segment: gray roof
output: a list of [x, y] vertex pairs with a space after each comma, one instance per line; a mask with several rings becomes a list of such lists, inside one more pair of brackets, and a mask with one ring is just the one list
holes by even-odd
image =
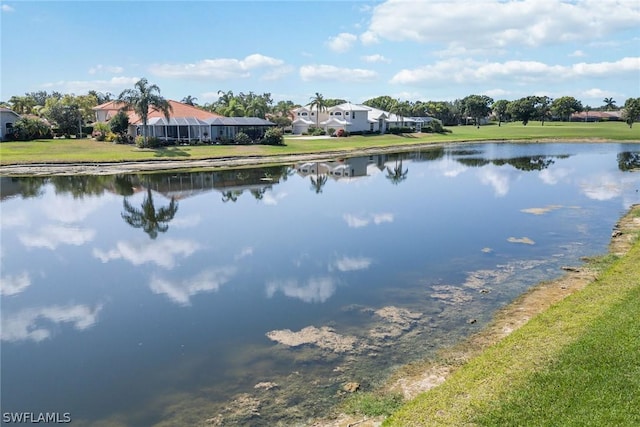
[[235, 126], [273, 126], [276, 124], [267, 120], [255, 117], [219, 117], [219, 118], [206, 119], [207, 123], [212, 125]]
[[163, 117], [155, 117], [148, 120], [148, 125], [155, 125], [184, 126], [188, 125], [199, 126], [207, 126], [211, 125], [218, 126], [275, 126], [275, 124], [267, 120], [255, 117], [217, 117], [204, 120], [194, 117], [184, 117], [172, 118], [168, 121]]

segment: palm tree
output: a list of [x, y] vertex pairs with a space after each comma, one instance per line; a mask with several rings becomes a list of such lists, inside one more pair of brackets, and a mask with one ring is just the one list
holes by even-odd
[[393, 170], [387, 167], [387, 174], [386, 178], [390, 180], [392, 184], [397, 185], [406, 179], [408, 173], [408, 169], [403, 170], [403, 164], [401, 159], [399, 163], [396, 159], [396, 165]]
[[197, 98], [190, 96], [192, 95], [188, 95], [182, 99], [181, 102], [189, 105], [194, 106], [197, 99]]
[[311, 103], [307, 104], [311, 109], [316, 108], [316, 127], [319, 127], [319, 116], [320, 112], [327, 110], [327, 106], [326, 101], [320, 93], [316, 92], [314, 97], [310, 97]]
[[143, 78], [134, 85], [136, 89], [126, 89], [118, 96], [118, 101], [125, 104], [124, 109], [131, 109], [141, 118], [143, 126], [144, 145], [147, 146], [147, 126], [149, 110], [152, 109], [158, 110], [164, 113], [165, 118], [169, 121], [172, 108], [169, 102], [161, 96], [159, 87], [155, 84], [149, 85], [146, 78]]
[[130, 225], [135, 228], [142, 228], [144, 232], [148, 234], [151, 239], [155, 239], [159, 232], [166, 232], [168, 229], [168, 224], [174, 217], [178, 209], [178, 205], [173, 197], [168, 207], [161, 208], [156, 211], [153, 200], [151, 189], [147, 189], [147, 194], [144, 199], [140, 209], [134, 208], [125, 197], [123, 202], [123, 206], [126, 213], [121, 214], [122, 218]]
[[616, 103], [616, 101], [612, 98], [604, 98], [603, 101], [605, 110], [608, 111], [616, 110], [617, 109], [615, 105]]

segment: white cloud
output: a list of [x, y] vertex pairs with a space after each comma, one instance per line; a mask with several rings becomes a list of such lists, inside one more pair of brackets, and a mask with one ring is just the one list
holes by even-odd
[[622, 184], [614, 176], [607, 174], [592, 177], [587, 181], [585, 181], [580, 184], [582, 193], [592, 200], [605, 201], [621, 196], [623, 192]]
[[254, 247], [248, 246], [250, 247], [245, 247], [241, 249], [239, 253], [235, 255], [234, 259], [237, 260], [253, 255], [254, 251]]
[[563, 168], [554, 168], [552, 169], [545, 169], [541, 171], [538, 175], [539, 179], [544, 183], [548, 185], [555, 185], [563, 179], [570, 175], [573, 171], [569, 169]]
[[372, 259], [364, 257], [351, 257], [345, 256], [341, 258], [334, 261], [329, 267], [329, 271], [336, 269], [343, 272], [350, 271], [363, 270], [369, 268], [372, 262]]
[[593, 88], [586, 90], [581, 93], [581, 97], [591, 99], [596, 97], [599, 101], [606, 97], [611, 97], [620, 96], [620, 93], [615, 93], [610, 91], [597, 88]]
[[23, 291], [31, 285], [31, 280], [29, 275], [27, 272], [23, 272], [18, 275], [8, 275], [0, 277], [0, 295], [7, 296], [15, 295]]
[[432, 83], [436, 81], [446, 81], [458, 83], [475, 83], [488, 81], [492, 79], [507, 79], [521, 83], [542, 82], [552, 80], [574, 80], [578, 78], [592, 78], [606, 76], [636, 76], [640, 65], [640, 57], [626, 57], [614, 62], [586, 63], [578, 63], [570, 66], [558, 65], [550, 65], [537, 61], [526, 61], [512, 60], [500, 63], [494, 62], [483, 62], [470, 59], [454, 59], [439, 61], [434, 64], [412, 69], [404, 69], [395, 74], [390, 83], [411, 84]]
[[360, 39], [363, 44], [366, 45], [370, 45], [374, 44], [379, 43], [379, 39], [375, 32], [370, 31], [366, 31], [360, 35]]
[[389, 63], [392, 61], [380, 54], [373, 54], [371, 55], [360, 56], [362, 60], [369, 63]]
[[165, 294], [169, 299], [178, 304], [186, 306], [190, 304], [190, 297], [200, 293], [216, 291], [223, 285], [229, 281], [236, 271], [234, 267], [224, 267], [220, 268], [207, 270], [194, 277], [175, 282], [165, 279], [157, 277], [153, 277], [149, 284], [150, 289], [157, 294]]
[[581, 50], [576, 50], [570, 54], [568, 55], [571, 57], [584, 57], [587, 55]]
[[279, 59], [259, 54], [253, 54], [242, 59], [228, 58], [206, 59], [194, 63], [172, 64], [155, 64], [150, 67], [150, 71], [154, 74], [163, 77], [176, 78], [180, 78], [184, 77], [191, 78], [195, 77], [217, 79], [221, 80], [237, 78], [247, 78], [251, 77], [251, 71], [262, 69], [279, 69], [284, 65], [284, 61]]
[[99, 197], [94, 197], [74, 198], [70, 196], [67, 197], [59, 195], [55, 197], [47, 197], [46, 203], [43, 206], [44, 212], [47, 217], [53, 220], [62, 222], [66, 224], [82, 222], [85, 219], [92, 213], [98, 210], [104, 205], [117, 198], [111, 195], [103, 195]]
[[358, 39], [356, 35], [349, 33], [343, 32], [334, 37], [330, 37], [326, 43], [329, 48], [333, 51], [339, 53], [344, 53], [351, 49], [353, 45]]
[[73, 81], [60, 81], [41, 84], [42, 88], [56, 90], [65, 93], [72, 93], [79, 94], [86, 93], [91, 90], [95, 90], [99, 92], [118, 92], [131, 87], [139, 80], [139, 77], [113, 77], [108, 80], [93, 80], [83, 81], [79, 80]]
[[511, 94], [511, 92], [507, 90], [501, 89], [497, 88], [499, 89], [493, 89], [485, 91], [483, 94], [488, 96], [494, 98], [494, 99], [503, 98]]
[[12, 7], [6, 4], [2, 4], [0, 7], [1, 11], [4, 12], [12, 12], [16, 10]]
[[95, 230], [91, 229], [85, 229], [77, 227], [73, 227], [50, 225], [51, 226], [41, 227], [37, 233], [23, 233], [18, 236], [20, 241], [25, 247], [32, 248], [47, 248], [54, 251], [59, 245], [68, 245], [81, 246], [93, 240], [96, 234]]
[[330, 65], [306, 65], [300, 67], [299, 72], [300, 76], [303, 81], [329, 81], [352, 82], [369, 82], [374, 80], [379, 76], [376, 72], [371, 70], [352, 68], [342, 68]]
[[265, 192], [263, 196], [262, 201], [265, 205], [274, 206], [278, 204], [280, 200], [284, 199], [289, 194], [285, 192], [274, 193], [270, 191], [269, 192]]
[[483, 168], [477, 173], [479, 174], [481, 183], [493, 187], [495, 196], [498, 197], [502, 197], [508, 194], [510, 187], [510, 178], [508, 173], [499, 171], [498, 169], [492, 168]]
[[347, 224], [351, 228], [359, 228], [364, 227], [372, 223], [377, 225], [388, 222], [394, 222], [394, 215], [391, 213], [375, 213], [373, 214], [364, 215], [344, 214], [343, 218]]
[[53, 334], [53, 327], [46, 324], [50, 322], [56, 324], [67, 323], [71, 323], [76, 330], [84, 330], [89, 328], [96, 323], [98, 314], [102, 308], [102, 304], [92, 308], [86, 305], [70, 305], [68, 306], [54, 306], [23, 310], [16, 313], [6, 313], [3, 309], [1, 337], [2, 341], [14, 341], [31, 340], [37, 342], [50, 338]]
[[93, 67], [92, 67], [88, 70], [89, 74], [93, 75], [99, 73], [122, 74], [120, 73], [124, 72], [124, 68], [120, 66], [116, 66], [99, 64]]
[[268, 282], [266, 286], [267, 297], [270, 298], [279, 290], [286, 296], [299, 299], [304, 302], [310, 303], [315, 302], [324, 302], [330, 298], [335, 292], [336, 286], [334, 279], [328, 277], [312, 278], [303, 284], [299, 284], [296, 280], [272, 281]]
[[166, 240], [142, 241], [133, 242], [127, 241], [119, 241], [114, 249], [105, 251], [95, 248], [93, 250], [93, 256], [99, 259], [104, 263], [108, 262], [112, 260], [123, 259], [128, 261], [135, 266], [147, 263], [152, 263], [164, 268], [169, 269], [174, 268], [177, 256], [188, 257], [200, 248], [196, 242], [189, 240], [167, 239]]
[[6, 212], [6, 210], [3, 210], [0, 216], [0, 226], [2, 229], [18, 227], [25, 226], [29, 225], [29, 220], [26, 212], [20, 211], [10, 212]]
[[370, 221], [370, 219], [365, 217], [362, 217], [350, 214], [345, 214], [344, 213], [343, 218], [347, 223], [348, 226], [352, 228], [360, 228], [368, 225]]
[[294, 67], [289, 65], [283, 65], [285, 66], [278, 67], [268, 70], [261, 76], [261, 80], [269, 81], [278, 80], [290, 74], [294, 71]]
[[551, 45], [564, 42], [596, 40], [616, 31], [635, 28], [640, 24], [640, 4], [635, 0], [617, 0], [614, 7], [609, 3], [596, 0], [586, 0], [575, 2], [560, 0], [446, 0], [422, 1], [388, 0], [374, 8], [369, 27], [361, 37], [368, 40], [383, 39], [398, 41], [412, 41], [420, 43], [441, 43], [452, 47], [461, 46], [473, 48], [479, 46], [494, 47]]
[[201, 214], [193, 214], [185, 217], [176, 218], [171, 221], [172, 228], [192, 228], [198, 226], [202, 220]]

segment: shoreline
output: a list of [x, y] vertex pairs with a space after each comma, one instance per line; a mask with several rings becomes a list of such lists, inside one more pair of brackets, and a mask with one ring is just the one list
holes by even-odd
[[[599, 255], [585, 259], [582, 265], [562, 267], [565, 273], [558, 277], [538, 284], [495, 313], [489, 324], [481, 330], [453, 346], [441, 350], [436, 358], [423, 360], [399, 367], [374, 393], [399, 393], [404, 396], [406, 404], [420, 394], [428, 391], [442, 384], [458, 369], [526, 324], [529, 320], [570, 296], [597, 281], [602, 271], [597, 266], [597, 259], [608, 256], [624, 257], [640, 237], [640, 204], [634, 204], [629, 207], [614, 225], [607, 251]], [[341, 413], [337, 418], [314, 420], [309, 427], [342, 427], [346, 426], [375, 427], [381, 426], [386, 417], [382, 416], [378, 417], [354, 416]]]
[[479, 144], [502, 143], [535, 144], [560, 143], [618, 143], [627, 144], [640, 143], [640, 141], [621, 140], [608, 140], [596, 138], [562, 139], [551, 139], [525, 140], [465, 140], [441, 142], [424, 141], [390, 146], [288, 154], [258, 155], [241, 155], [229, 157], [216, 157], [201, 159], [169, 160], [156, 160], [101, 162], [74, 162], [19, 164], [4, 165], [0, 166], [0, 176], [47, 176], [104, 175], [126, 174], [146, 172], [175, 171], [197, 169], [223, 169], [272, 165], [278, 165], [312, 161], [327, 161], [345, 157], [352, 157], [405, 152], [430, 148], [437, 148], [453, 144]]

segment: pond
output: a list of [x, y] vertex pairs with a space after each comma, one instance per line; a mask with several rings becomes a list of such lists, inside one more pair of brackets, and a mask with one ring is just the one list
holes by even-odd
[[2, 412], [67, 412], [80, 425], [242, 425], [304, 424], [310, 417], [321, 416], [342, 399], [341, 390], [346, 382], [359, 382], [363, 390], [371, 390], [397, 367], [426, 357], [484, 327], [497, 310], [540, 281], [560, 276], [562, 266], [579, 264], [582, 257], [605, 252], [614, 223], [633, 203], [640, 203], [640, 173], [630, 171], [640, 165], [640, 144], [515, 144], [446, 145], [408, 153], [372, 156], [251, 169], [103, 176], [1, 177], [2, 357]]

